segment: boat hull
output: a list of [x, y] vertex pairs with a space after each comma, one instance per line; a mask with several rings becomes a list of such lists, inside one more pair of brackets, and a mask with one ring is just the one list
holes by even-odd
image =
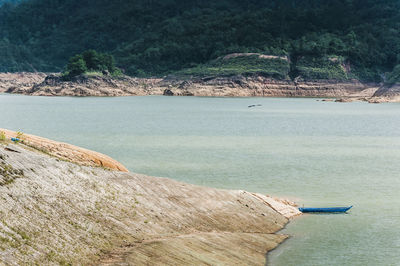
[[354, 206], [349, 206], [351, 207], [338, 207], [320, 208], [310, 208], [302, 207], [304, 208], [299, 208], [300, 211], [304, 213], [342, 213], [346, 212], [352, 208]]

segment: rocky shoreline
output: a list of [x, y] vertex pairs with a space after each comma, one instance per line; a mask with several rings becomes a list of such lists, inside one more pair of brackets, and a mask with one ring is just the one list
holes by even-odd
[[197, 96], [220, 97], [303, 97], [336, 98], [338, 102], [365, 101], [373, 103], [386, 102], [400, 102], [400, 92], [398, 83], [390, 87], [386, 87], [381, 84], [365, 84], [355, 80], [342, 81], [328, 80], [305, 81], [301, 80], [278, 80], [258, 75], [246, 76], [213, 77], [191, 78], [179, 78], [171, 76], [162, 79], [148, 78], [134, 78], [126, 76], [115, 78], [108, 76], [80, 76], [71, 81], [63, 81], [59, 75], [52, 74], [47, 76], [42, 73], [30, 74], [30, 79], [20, 79], [17, 74], [3, 74], [0, 78], [0, 92], [38, 96], [97, 96], [101, 97], [128, 96], [162, 95], [171, 96]]
[[[164, 178], [158, 178], [92, 166], [86, 166], [86, 162], [61, 160], [57, 155], [68, 153], [63, 151], [64, 144], [58, 144], [58, 153], [48, 154], [30, 145], [12, 143], [8, 140], [1, 140], [0, 146], [0, 262], [11, 265], [26, 264], [71, 264], [122, 265], [153, 264], [157, 265], [174, 264], [207, 264], [230, 265], [238, 263], [249, 265], [265, 265], [266, 253], [284, 241], [288, 236], [275, 233], [286, 225], [291, 217], [299, 215], [299, 211], [289, 203], [259, 194], [242, 191], [223, 190], [190, 185]], [[42, 139], [31, 135], [28, 139]]]
[[47, 74], [43, 73], [34, 73], [24, 72], [20, 72], [18, 73], [0, 73], [0, 93], [9, 90], [13, 90], [17, 88], [20, 89], [28, 89], [39, 83], [40, 83], [46, 78]]

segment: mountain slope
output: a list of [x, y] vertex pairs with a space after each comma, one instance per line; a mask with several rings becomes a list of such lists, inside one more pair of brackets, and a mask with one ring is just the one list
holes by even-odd
[[[244, 1], [234, 0], [229, 1], [193, 0], [184, 1], [170, 0], [107, 1], [103, 0], [29, 0], [14, 8], [6, 7], [0, 9], [0, 33], [3, 37], [0, 41], [0, 71], [10, 71], [31, 70], [52, 71], [61, 70], [70, 56], [89, 48], [93, 48], [103, 52], [111, 52], [116, 58], [119, 66], [132, 75], [161, 75], [201, 64], [230, 53], [247, 52], [257, 52], [276, 55], [289, 55], [294, 65], [304, 56], [315, 58], [327, 56], [340, 56], [347, 60], [359, 77], [364, 80], [379, 80], [381, 73], [391, 70], [400, 59], [400, 1], [396, 0], [329, 0], [325, 1], [311, 0], [301, 1], [297, 0], [271, 1], [249, 0]], [[295, 67], [292, 74], [298, 74]]]

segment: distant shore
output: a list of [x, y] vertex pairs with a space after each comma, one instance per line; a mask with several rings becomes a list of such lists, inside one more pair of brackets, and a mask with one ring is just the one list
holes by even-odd
[[92, 96], [110, 97], [121, 96], [140, 96], [151, 95], [184, 96], [231, 97], [301, 97], [334, 98], [339, 102], [360, 101], [365, 101], [373, 103], [388, 102], [400, 102], [400, 95], [391, 88], [384, 88], [381, 84], [363, 83], [356, 80], [341, 81], [329, 80], [303, 81], [278, 80], [255, 75], [246, 76], [181, 78], [174, 77], [160, 78], [136, 78], [125, 76], [118, 78], [100, 75], [96, 76], [83, 75], [71, 81], [62, 81], [58, 74], [30, 73], [2, 73], [0, 77], [0, 92], [37, 96], [77, 96], [81, 97]]

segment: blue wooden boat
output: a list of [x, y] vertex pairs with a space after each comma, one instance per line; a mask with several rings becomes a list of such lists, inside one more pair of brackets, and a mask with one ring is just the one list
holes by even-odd
[[352, 208], [354, 206], [351, 206], [347, 207], [337, 207], [319, 208], [311, 208], [305, 207], [299, 208], [300, 211], [304, 213], [342, 213], [346, 212]]

